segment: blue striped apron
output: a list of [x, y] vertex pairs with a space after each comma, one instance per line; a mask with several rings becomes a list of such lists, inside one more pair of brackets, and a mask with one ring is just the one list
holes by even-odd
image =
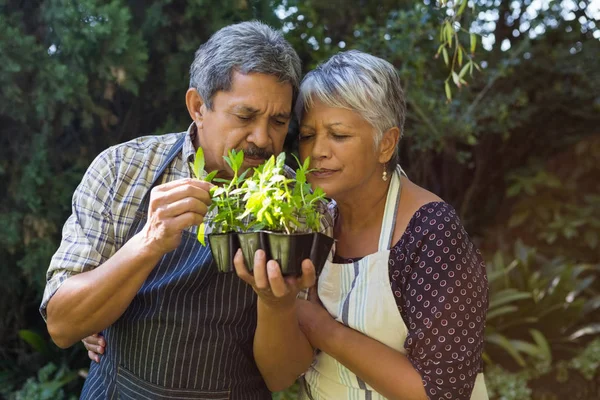
[[[209, 248], [201, 245], [194, 234], [185, 229], [180, 246], [175, 251], [165, 254], [150, 274], [123, 315], [103, 332], [107, 343], [106, 351], [99, 364], [92, 362], [80, 399], [238, 399], [242, 400], [271, 399], [271, 395], [262, 378], [253, 358], [253, 341], [256, 324], [256, 298], [252, 288], [234, 274], [217, 274]], [[145, 224], [150, 194], [150, 189], [142, 200], [126, 241], [140, 231]], [[161, 175], [182, 149], [183, 136], [175, 145], [159, 171], [151, 187], [158, 184]]]

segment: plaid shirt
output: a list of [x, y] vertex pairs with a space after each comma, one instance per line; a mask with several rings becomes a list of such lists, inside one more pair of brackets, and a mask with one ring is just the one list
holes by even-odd
[[[91, 164], [73, 195], [72, 204], [72, 213], [63, 227], [61, 244], [52, 258], [46, 277], [47, 281], [40, 309], [42, 316], [46, 320], [46, 308], [50, 299], [67, 278], [80, 273], [92, 270], [103, 263], [123, 246], [142, 200], [156, 178], [160, 167], [166, 160], [169, 152], [177, 140], [180, 133], [157, 136], [145, 136], [109, 148], [100, 154]], [[189, 178], [193, 175], [188, 163], [193, 162], [196, 151], [192, 141], [196, 133], [194, 123], [187, 131], [182, 150], [168, 166], [160, 178], [160, 184], [179, 179]], [[323, 205], [322, 231], [332, 237], [333, 220], [332, 215], [333, 205]], [[287, 173], [293, 176], [293, 169], [286, 168]], [[194, 226], [189, 228], [195, 234], [198, 228]], [[206, 219], [211, 220], [213, 215], [207, 214]], [[206, 226], [206, 233], [210, 233], [210, 226]]]

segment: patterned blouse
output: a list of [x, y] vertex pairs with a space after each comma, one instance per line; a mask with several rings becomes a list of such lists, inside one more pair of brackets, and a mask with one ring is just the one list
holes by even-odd
[[[429, 400], [469, 399], [478, 373], [482, 371], [482, 358], [485, 321], [488, 304], [488, 288], [485, 264], [480, 253], [471, 241], [453, 207], [444, 202], [432, 202], [422, 206], [413, 216], [400, 240], [391, 249], [389, 263], [389, 274], [392, 290], [400, 313], [408, 329], [408, 335], [405, 344], [408, 359], [420, 374]], [[336, 262], [348, 263], [358, 260], [336, 257]]]

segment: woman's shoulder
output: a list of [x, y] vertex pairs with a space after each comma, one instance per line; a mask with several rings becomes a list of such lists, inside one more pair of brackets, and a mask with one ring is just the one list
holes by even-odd
[[413, 183], [407, 178], [403, 176], [401, 196], [396, 216], [396, 226], [393, 241], [392, 243], [397, 243], [407, 234], [414, 233], [416, 227], [428, 221], [431, 214], [439, 218], [452, 219], [456, 217], [456, 212], [453, 207], [438, 196], [431, 192]]

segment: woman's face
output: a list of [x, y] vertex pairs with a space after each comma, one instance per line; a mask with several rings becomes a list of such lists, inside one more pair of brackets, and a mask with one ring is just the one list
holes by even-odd
[[304, 113], [300, 126], [299, 145], [299, 150], [301, 161], [310, 156], [310, 166], [319, 170], [308, 175], [308, 181], [312, 184], [323, 189], [328, 197], [339, 201], [363, 188], [373, 179], [381, 179], [383, 168], [382, 156], [374, 150], [375, 130], [373, 126], [365, 120], [358, 113], [346, 109], [330, 107], [317, 100], [313, 106]]

